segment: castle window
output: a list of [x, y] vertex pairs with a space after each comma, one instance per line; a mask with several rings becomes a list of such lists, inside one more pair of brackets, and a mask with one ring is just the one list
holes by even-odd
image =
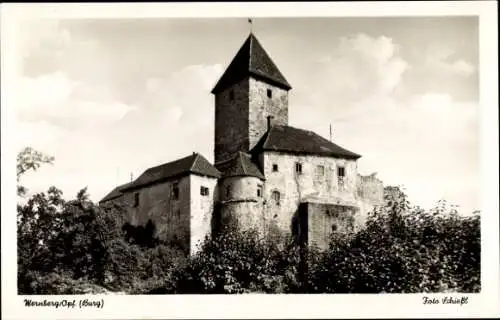
[[276, 205], [279, 206], [280, 204], [280, 193], [277, 191], [273, 191], [272, 194], [272, 198]]
[[302, 172], [302, 164], [300, 163], [296, 163], [295, 169], [296, 171], [296, 173], [301, 174]]
[[173, 190], [172, 188], [173, 194], [173, 198], [174, 200], [178, 200], [179, 198], [179, 188], [178, 183], [174, 183], [173, 186]]
[[267, 89], [267, 96], [268, 98], [272, 98], [272, 90], [271, 89]]
[[229, 197], [230, 195], [230, 190], [231, 192], [230, 185], [227, 185], [226, 188], [226, 197]]
[[272, 171], [274, 172], [278, 172], [278, 164], [273, 164], [272, 167]]
[[341, 190], [345, 190], [345, 168], [343, 167], [338, 167], [337, 171], [338, 177], [338, 181], [339, 189]]
[[134, 207], [138, 207], [139, 205], [139, 193], [135, 193], [134, 196]]
[[331, 228], [333, 232], [337, 231], [338, 227], [336, 224], [333, 224]]
[[232, 102], [234, 99], [234, 90], [230, 90], [229, 94], [229, 98]]
[[316, 174], [317, 178], [320, 178], [324, 176], [324, 171], [325, 173], [324, 166], [320, 165], [319, 164], [316, 168]]
[[209, 194], [209, 189], [207, 187], [201, 186], [200, 190], [200, 194], [203, 196], [208, 196]]
[[338, 175], [340, 177], [344, 177], [345, 175], [345, 168], [343, 167], [338, 167], [338, 171], [337, 169]]
[[258, 197], [262, 197], [262, 186], [260, 185], [258, 185], [257, 190], [257, 195]]

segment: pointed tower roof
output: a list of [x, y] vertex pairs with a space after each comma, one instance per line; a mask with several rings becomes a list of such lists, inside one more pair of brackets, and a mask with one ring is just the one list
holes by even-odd
[[279, 70], [252, 32], [250, 34], [237, 53], [212, 91], [213, 94], [217, 93], [240, 80], [248, 76], [252, 76], [268, 82], [276, 86], [290, 91], [291, 86]]

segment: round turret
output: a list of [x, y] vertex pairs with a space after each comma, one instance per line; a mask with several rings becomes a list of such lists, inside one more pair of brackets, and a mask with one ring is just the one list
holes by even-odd
[[251, 162], [250, 155], [240, 152], [236, 157], [229, 161], [218, 166], [220, 171], [224, 173], [219, 181], [219, 198], [222, 221], [236, 221], [238, 226], [243, 229], [254, 228], [259, 230], [263, 228], [263, 213], [262, 208], [263, 198], [263, 187], [264, 177], [255, 163]]

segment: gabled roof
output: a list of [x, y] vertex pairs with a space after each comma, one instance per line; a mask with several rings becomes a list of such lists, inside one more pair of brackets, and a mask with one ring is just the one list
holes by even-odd
[[132, 182], [128, 182], [128, 183], [123, 184], [115, 188], [102, 199], [98, 202], [101, 203], [115, 199], [120, 197], [124, 194], [121, 191], [132, 184]]
[[234, 158], [220, 163], [216, 165], [218, 169], [222, 172], [223, 177], [247, 176], [256, 177], [263, 180], [266, 179], [258, 167], [251, 159], [251, 155], [243, 152], [239, 152]]
[[216, 85], [213, 89], [212, 93], [217, 93], [248, 76], [252, 76], [261, 79], [286, 90], [292, 89], [290, 85], [254, 35], [251, 32], [248, 37], [233, 59]]
[[276, 151], [289, 153], [310, 154], [336, 157], [350, 159], [357, 159], [362, 156], [345, 149], [335, 144], [315, 133], [311, 131], [296, 128], [288, 126], [276, 125], [270, 128], [252, 150], [252, 153], [259, 153], [263, 151]]
[[151, 184], [157, 182], [167, 180], [171, 178], [189, 174], [194, 174], [216, 178], [220, 178], [221, 174], [208, 160], [198, 153], [193, 153], [192, 155], [167, 163], [154, 167], [148, 169], [133, 182], [134, 183], [121, 190], [133, 189]]

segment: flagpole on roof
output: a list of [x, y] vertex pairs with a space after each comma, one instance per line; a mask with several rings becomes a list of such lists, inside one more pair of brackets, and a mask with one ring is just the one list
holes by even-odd
[[252, 33], [253, 29], [252, 31], [252, 19], [250, 18], [248, 18], [248, 21], [250, 29], [250, 33]]

